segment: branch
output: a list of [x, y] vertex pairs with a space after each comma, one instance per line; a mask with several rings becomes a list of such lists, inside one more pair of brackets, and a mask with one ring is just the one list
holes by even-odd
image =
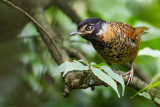
[[[41, 37], [42, 37], [42, 38], [44, 42], [48, 48], [50, 52], [53, 59], [59, 64], [60, 64], [66, 60], [66, 58], [65, 60], [63, 56], [62, 58], [64, 51], [63, 53], [61, 48], [60, 47], [60, 46], [57, 45], [57, 44], [56, 42], [57, 47], [57, 48], [59, 51], [59, 52], [58, 52], [54, 46], [54, 43], [53, 45], [52, 41], [56, 40], [52, 38], [56, 36], [46, 19], [46, 17], [44, 15], [44, 11], [43, 9], [38, 7], [39, 8], [34, 7], [36, 8], [32, 8], [32, 10], [31, 14], [35, 20], [37, 20], [39, 24], [41, 24], [46, 30], [47, 28], [47, 32], [51, 35], [51, 39], [47, 36], [45, 34], [39, 27], [35, 25], [35, 26], [39, 32]], [[61, 58], [57, 57], [58, 55], [59, 57], [58, 53], [60, 52], [61, 56]]]
[[[59, 63], [62, 63], [62, 56], [60, 52], [58, 47], [55, 42], [51, 37], [51, 35], [45, 30], [47, 29], [45, 29], [35, 20], [33, 20], [35, 19], [26, 12], [22, 9], [10, 2], [11, 1], [5, 0], [1, 0], [6, 3], [12, 7], [23, 13], [25, 15], [37, 26], [41, 33], [43, 33], [43, 38], [45, 39], [47, 36], [48, 42], [45, 42], [51, 51], [52, 49], [50, 46], [50, 45], [53, 46], [54, 50], [57, 50], [55, 51], [57, 55], [59, 58], [60, 59], [56, 61]], [[36, 9], [40, 9], [37, 11], [41, 11], [41, 13], [44, 14], [44, 13], [42, 8], [34, 8]], [[42, 15], [40, 16], [43, 18], [46, 18], [42, 16], [44, 15]], [[52, 56], [54, 56], [53, 54]]]
[[[64, 78], [65, 85], [64, 94], [63, 92], [64, 97], [70, 96], [69, 95], [70, 91], [73, 89], [84, 89], [95, 86], [106, 86], [106, 84], [95, 76], [92, 72], [88, 71], [71, 71], [73, 72], [68, 72], [68, 73]], [[140, 79], [135, 76], [134, 76], [132, 81], [130, 82], [128, 86], [131, 87], [136, 90], [139, 91], [149, 85], [149, 84], [146, 83]], [[149, 93], [153, 99], [156, 98], [160, 98], [160, 91], [155, 88], [151, 88], [149, 92]], [[117, 74], [122, 75], [125, 73], [121, 71], [115, 71]], [[123, 78], [126, 84], [128, 77], [129, 76], [123, 76]]]

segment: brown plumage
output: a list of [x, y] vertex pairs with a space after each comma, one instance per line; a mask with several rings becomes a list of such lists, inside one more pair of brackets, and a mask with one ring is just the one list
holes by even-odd
[[93, 46], [96, 50], [103, 58], [106, 62], [110, 64], [114, 64], [118, 63], [119, 64], [123, 64], [134, 60], [137, 55], [138, 49], [139, 48], [140, 36], [146, 29], [144, 27], [134, 28], [131, 26], [130, 25], [119, 22], [107, 22], [107, 32], [98, 36], [98, 41], [100, 42], [95, 41], [91, 41], [91, 42]]
[[126, 75], [130, 74], [129, 75], [127, 84], [132, 80], [133, 74], [133, 63], [132, 63], [136, 57], [138, 52], [140, 40], [141, 39], [140, 35], [142, 35], [147, 28], [145, 27], [137, 27], [135, 28], [127, 24], [119, 22], [106, 22], [98, 18], [93, 18], [95, 17], [84, 20], [80, 23], [77, 29], [77, 31], [72, 32], [70, 35], [80, 34], [82, 37], [90, 41], [95, 49], [109, 65], [116, 64], [121, 64], [130, 63], [132, 66], [130, 71], [125, 74]]

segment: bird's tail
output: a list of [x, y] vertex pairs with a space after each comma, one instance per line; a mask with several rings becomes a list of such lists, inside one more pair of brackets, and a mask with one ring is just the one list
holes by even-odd
[[146, 27], [135, 27], [135, 34], [136, 36], [140, 36], [149, 32], [146, 31], [150, 28]]

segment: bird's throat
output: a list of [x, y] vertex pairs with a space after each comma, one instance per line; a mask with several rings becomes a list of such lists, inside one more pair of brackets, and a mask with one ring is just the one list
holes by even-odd
[[84, 36], [82, 36], [82, 37], [87, 40], [91, 42], [96, 42], [98, 40], [98, 36], [94, 34], [88, 34]]

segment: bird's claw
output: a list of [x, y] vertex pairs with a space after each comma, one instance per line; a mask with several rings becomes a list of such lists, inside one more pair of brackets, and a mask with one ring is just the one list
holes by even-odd
[[132, 67], [131, 70], [123, 75], [126, 76], [128, 75], [127, 85], [126, 83], [127, 86], [133, 79], [133, 74], [134, 72]]

